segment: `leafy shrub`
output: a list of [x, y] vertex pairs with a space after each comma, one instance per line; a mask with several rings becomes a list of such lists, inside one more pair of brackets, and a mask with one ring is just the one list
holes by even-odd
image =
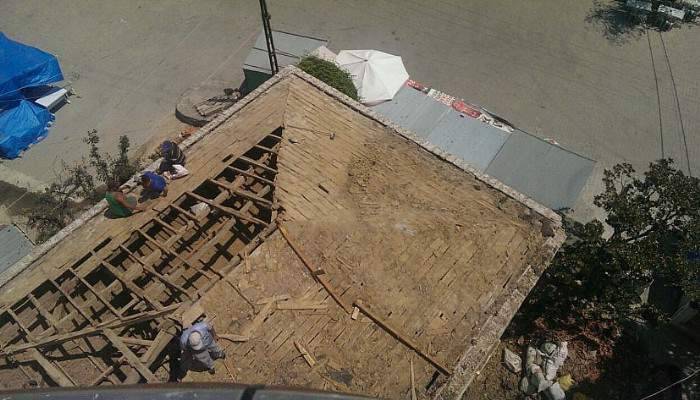
[[355, 100], [360, 100], [357, 91], [352, 80], [352, 76], [347, 71], [343, 70], [333, 63], [314, 56], [306, 56], [299, 62], [298, 67], [305, 72], [313, 76]]
[[32, 208], [23, 210], [23, 214], [27, 217], [29, 227], [37, 231], [37, 242], [43, 242], [52, 236], [65, 226], [77, 218], [82, 211], [100, 200], [103, 193], [97, 186], [114, 181], [122, 184], [142, 168], [139, 161], [129, 160], [128, 155], [130, 144], [128, 137], [124, 135], [119, 138], [118, 152], [115, 156], [101, 153], [98, 145], [100, 140], [96, 130], [91, 130], [83, 140], [89, 147], [89, 154], [87, 158], [72, 165], [64, 164], [55, 181], [43, 192], [38, 194]]

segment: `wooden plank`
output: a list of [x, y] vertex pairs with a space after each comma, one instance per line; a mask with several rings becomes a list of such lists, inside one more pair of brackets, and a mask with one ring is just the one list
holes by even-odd
[[148, 383], [154, 383], [160, 381], [141, 361], [111, 329], [105, 329], [102, 333], [111, 343], [116, 349], [120, 351], [130, 365], [135, 368]]
[[267, 318], [271, 315], [275, 308], [275, 303], [267, 303], [256, 316], [251, 323], [242, 330], [241, 334], [244, 336], [252, 337], [251, 335], [260, 327], [266, 318]]
[[285, 239], [295, 253], [310, 272], [313, 278], [319, 282], [329, 294], [343, 309], [346, 313], [350, 314], [352, 311], [351, 307], [342, 300], [332, 287], [327, 279], [323, 274], [319, 275], [317, 270], [313, 269], [309, 261], [304, 256], [299, 247], [295, 245], [293, 241], [290, 238], [286, 228], [281, 225], [280, 224], [279, 229]]
[[255, 202], [262, 207], [267, 209], [271, 209], [273, 204], [272, 202], [268, 200], [258, 196], [251, 192], [245, 191], [247, 190], [238, 189], [232, 186], [213, 179], [208, 179], [208, 181], [223, 189], [247, 199]]
[[34, 340], [34, 336], [31, 332], [23, 323], [20, 319], [14, 312], [10, 307], [6, 311], [10, 316], [16, 323], [20, 328], [20, 329], [24, 334], [28, 341], [30, 341]]
[[42, 316], [52, 325], [56, 328], [58, 321], [52, 313], [46, 309], [31, 293], [27, 296], [32, 303]]
[[174, 209], [194, 222], [195, 224], [200, 225], [199, 219], [193, 214], [190, 212], [172, 203], [171, 202], [168, 206]]
[[59, 284], [52, 279], [48, 279], [49, 282], [58, 289], [61, 293], [78, 312], [92, 325], [96, 325], [96, 323], [71, 297]]
[[120, 338], [123, 342], [127, 344], [131, 344], [143, 346], [150, 346], [153, 344], [153, 340], [147, 340], [129, 337], [125, 337], [121, 336]]
[[199, 317], [205, 314], [205, 311], [200, 301], [195, 301], [192, 305], [182, 312], [180, 319], [182, 324], [183, 328], [187, 328], [191, 326]]
[[262, 145], [257, 144], [253, 146], [253, 147], [263, 151], [271, 153], [276, 155], [279, 152], [275, 149], [274, 149], [262, 146]]
[[152, 219], [156, 222], [165, 228], [170, 231], [174, 234], [178, 234], [179, 232], [178, 230], [169, 224], [164, 221], [160, 218], [156, 216]]
[[306, 310], [327, 309], [329, 305], [320, 303], [313, 301], [293, 301], [285, 301], [277, 303], [277, 309], [282, 310]]
[[51, 379], [57, 384], [62, 387], [68, 387], [75, 386], [75, 381], [69, 376], [62, 371], [57, 368], [36, 349], [33, 348], [28, 351], [28, 356], [35, 360]]
[[424, 359], [436, 367], [437, 370], [444, 375], [448, 376], [452, 374], [449, 369], [420, 348], [416, 343], [393, 327], [388, 323], [372, 312], [359, 298], [354, 304], [357, 307], [368, 317], [392, 336], [411, 349]]
[[159, 273], [154, 269], [152, 267], [148, 266], [138, 257], [125, 246], [120, 243], [119, 248], [126, 252], [129, 257], [130, 258], [135, 261], [143, 267], [145, 271], [154, 276], [166, 285], [182, 293], [189, 298], [193, 300], [193, 296], [188, 293], [184, 288], [168, 279], [163, 275]]
[[152, 243], [161, 250], [167, 253], [176, 258], [192, 269], [199, 272], [207, 278], [212, 279], [213, 277], [210, 273], [198, 267], [196, 267], [183, 257], [177, 253], [169, 249], [164, 245], [159, 242], [154, 238], [149, 235], [140, 229], [135, 230], [142, 235], [146, 240]]
[[186, 191], [185, 194], [197, 200], [207, 204], [212, 207], [216, 208], [225, 213], [246, 221], [267, 227], [270, 224], [266, 222], [254, 217], [245, 215], [245, 214], [231, 208], [223, 206], [201, 196], [189, 191]]
[[411, 400], [417, 400], [417, 396], [415, 386], [415, 377], [413, 359], [412, 357], [410, 360], [410, 371], [411, 391]]
[[258, 305], [264, 305], [271, 302], [276, 302], [290, 299], [291, 296], [288, 294], [283, 294], [281, 295], [277, 295], [259, 300], [255, 303]]
[[294, 341], [294, 344], [297, 349], [303, 357], [310, 367], [313, 367], [316, 363], [315, 359], [310, 354], [298, 341]]
[[219, 333], [217, 336], [224, 339], [228, 340], [232, 342], [245, 342], [249, 340], [251, 338], [248, 336], [231, 334]]
[[99, 334], [103, 329], [108, 328], [114, 329], [131, 325], [161, 317], [170, 313], [183, 304], [177, 303], [156, 311], [148, 311], [124, 317], [122, 321], [111, 321], [107, 323], [103, 323], [96, 326], [62, 334], [54, 335], [40, 339], [33, 343], [26, 343], [8, 346], [4, 348], [0, 349], [0, 356], [9, 355], [24, 351], [33, 348], [59, 344], [68, 341], [88, 336]]
[[95, 295], [99, 302], [105, 305], [117, 318], [121, 318], [121, 314], [111, 305], [107, 299], [106, 299], [91, 285], [82, 277], [77, 275], [76, 273], [71, 270], [68, 270], [78, 279], [79, 279], [84, 286], [91, 292]]
[[88, 385], [88, 387], [93, 387], [98, 385], [102, 382], [107, 379], [109, 375], [113, 373], [115, 369], [115, 366], [110, 366], [104, 370], [101, 374]]
[[245, 156], [241, 156], [236, 159], [242, 161], [254, 167], [263, 169], [264, 170], [273, 173], [277, 174], [277, 170], [259, 162], [255, 160], [249, 158]]
[[148, 350], [142, 355], [141, 360], [145, 365], [150, 366], [156, 359], [160, 353], [161, 349], [169, 343], [175, 335], [175, 333], [171, 332], [169, 328], [175, 324], [169, 323], [168, 329], [164, 326], [161, 326], [159, 331]]
[[276, 183], [271, 180], [262, 177], [252, 172], [250, 172], [231, 166], [227, 166], [226, 169], [227, 169], [237, 174], [238, 174], [258, 180], [258, 181], [274, 187]]
[[102, 262], [102, 266], [104, 267], [112, 274], [121, 282], [132, 292], [141, 298], [145, 301], [151, 306], [159, 310], [164, 307], [157, 301], [150, 298], [144, 291], [122, 275], [115, 267], [106, 262]]

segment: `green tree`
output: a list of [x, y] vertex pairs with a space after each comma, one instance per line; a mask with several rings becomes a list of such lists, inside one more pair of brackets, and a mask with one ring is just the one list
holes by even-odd
[[663, 277], [669, 284], [682, 288], [685, 294], [696, 300], [700, 298], [700, 264], [693, 255], [700, 249], [700, 181], [674, 168], [672, 160], [662, 159], [650, 164], [649, 170], [639, 178], [630, 164], [619, 164], [604, 173], [604, 192], [595, 197], [594, 203], [606, 211], [609, 230], [606, 235], [604, 225], [596, 220], [584, 224], [564, 218], [569, 240], [562, 248], [529, 300], [536, 309], [544, 308], [560, 321], [567, 321], [573, 326], [582, 326], [581, 320], [597, 321], [612, 320], [618, 322], [641, 317], [651, 321], [666, 317], [650, 305], [639, 305], [641, 293], [655, 277]]
[[357, 90], [352, 80], [352, 76], [346, 71], [340, 68], [334, 63], [324, 60], [314, 56], [307, 56], [302, 59], [297, 66], [305, 72], [313, 76], [355, 100], [359, 100]]
[[116, 156], [102, 153], [99, 148], [100, 140], [96, 130], [91, 130], [83, 140], [89, 147], [88, 157], [72, 165], [64, 163], [62, 170], [51, 185], [43, 192], [38, 195], [33, 207], [22, 211], [27, 218], [29, 226], [37, 232], [37, 241], [42, 243], [76, 218], [83, 210], [99, 201], [103, 194], [99, 187], [112, 181], [123, 183], [140, 170], [140, 162], [129, 160], [128, 155], [130, 144], [128, 137], [124, 135], [119, 138], [118, 150]]

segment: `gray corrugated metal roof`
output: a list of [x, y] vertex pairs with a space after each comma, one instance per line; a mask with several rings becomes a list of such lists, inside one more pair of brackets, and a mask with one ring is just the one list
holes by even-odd
[[23, 233], [18, 230], [14, 225], [0, 225], [0, 273], [31, 252], [33, 245], [26, 237]]
[[524, 132], [516, 131], [509, 138], [499, 152], [486, 169], [486, 173], [492, 176], [554, 210], [566, 207], [572, 208], [579, 194], [593, 170], [594, 161], [542, 140]]
[[510, 135], [509, 133], [477, 120], [463, 115], [450, 108], [428, 137], [430, 142], [468, 162], [474, 168], [483, 172], [499, 151]]
[[382, 103], [374, 107], [374, 110], [443, 149], [463, 159], [475, 168], [483, 171], [495, 156], [507, 138], [509, 134], [492, 126], [464, 116], [442, 103], [408, 86], [403, 86], [391, 101]]
[[[277, 55], [278, 64], [280, 68], [289, 65], [297, 63], [300, 58], [321, 46], [325, 46], [328, 42], [327, 40], [289, 33], [281, 31], [273, 31], [273, 38]], [[244, 62], [244, 69], [250, 69], [270, 73], [270, 69], [265, 37], [261, 31], [254, 46], [251, 50]]]
[[391, 101], [374, 106], [374, 110], [420, 136], [445, 151], [462, 159], [476, 169], [497, 179], [552, 209], [572, 207], [593, 169], [594, 161], [520, 131], [511, 134], [493, 126], [463, 115], [444, 104], [415, 89], [404, 86]]
[[390, 101], [382, 103], [374, 107], [376, 111], [395, 122], [425, 138], [427, 138], [442, 116], [449, 110], [444, 104], [440, 103], [420, 92], [404, 85], [396, 94], [394, 98]]

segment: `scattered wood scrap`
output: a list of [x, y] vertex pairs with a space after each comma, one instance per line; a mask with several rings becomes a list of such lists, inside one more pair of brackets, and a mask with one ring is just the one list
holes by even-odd
[[245, 342], [249, 340], [249, 336], [240, 335], [232, 334], [231, 334], [222, 333], [218, 334], [218, 337], [228, 340], [232, 342]]
[[327, 304], [320, 303], [313, 301], [287, 300], [289, 301], [285, 301], [276, 303], [279, 310], [312, 310], [325, 309], [329, 308]]
[[414, 370], [413, 357], [411, 357], [410, 362], [410, 370], [411, 390], [411, 399], [413, 400], [417, 400], [417, 396], [415, 386], [415, 375]]
[[309, 366], [312, 367], [316, 364], [315, 360], [310, 354], [298, 341], [294, 341], [294, 344], [297, 349], [303, 357]]
[[246, 296], [244, 295], [237, 285], [230, 281], [231, 280], [227, 277], [226, 276], [225, 280], [237, 293], [240, 297], [244, 299], [244, 301], [250, 305], [254, 312], [255, 313], [257, 313], [257, 308], [255, 304]]
[[251, 334], [256, 331], [269, 316], [274, 312], [276, 303], [270, 302], [265, 305], [255, 317], [251, 323], [242, 330], [241, 335], [251, 337]]
[[182, 313], [180, 318], [183, 328], [187, 328], [191, 326], [200, 316], [204, 315], [204, 309], [200, 301], [196, 301], [192, 306], [187, 309]]
[[271, 303], [287, 300], [291, 298], [292, 297], [288, 294], [284, 294], [280, 295], [277, 295], [270, 297], [262, 299], [256, 302], [257, 305], [263, 305], [273, 302]]
[[368, 317], [376, 323], [391, 335], [408, 347], [417, 353], [417, 354], [430, 363], [441, 373], [447, 376], [451, 375], [451, 371], [445, 366], [434, 358], [427, 352], [423, 351], [420, 347], [409, 338], [403, 334], [368, 309], [368, 307], [359, 299], [355, 301], [354, 305], [358, 308]]

